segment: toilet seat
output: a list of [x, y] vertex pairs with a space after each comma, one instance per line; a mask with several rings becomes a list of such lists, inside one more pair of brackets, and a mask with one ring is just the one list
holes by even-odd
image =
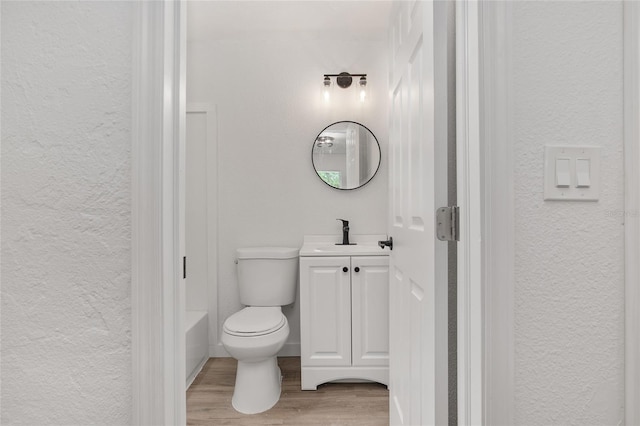
[[227, 318], [223, 326], [223, 331], [233, 336], [246, 337], [255, 337], [270, 334], [279, 330], [287, 323], [286, 318], [279, 307], [246, 307]]

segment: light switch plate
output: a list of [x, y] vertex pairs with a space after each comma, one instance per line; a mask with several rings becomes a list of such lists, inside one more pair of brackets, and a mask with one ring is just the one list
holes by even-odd
[[[544, 200], [587, 201], [596, 201], [599, 199], [600, 187], [600, 147], [588, 146], [562, 146], [546, 145], [545, 150], [544, 193]], [[570, 181], [569, 186], [558, 186], [557, 164], [567, 164], [556, 160], [569, 159], [569, 171]], [[589, 186], [578, 186], [578, 179], [577, 160], [588, 160], [588, 180]], [[584, 181], [585, 177], [581, 174], [581, 180]], [[585, 171], [580, 169], [581, 173]]]

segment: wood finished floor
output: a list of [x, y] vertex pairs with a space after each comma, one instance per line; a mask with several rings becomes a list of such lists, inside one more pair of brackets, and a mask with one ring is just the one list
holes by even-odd
[[283, 375], [283, 383], [281, 397], [276, 406], [266, 412], [255, 415], [246, 415], [236, 412], [231, 405], [237, 361], [232, 358], [210, 358], [187, 392], [187, 425], [224, 425], [243, 426], [270, 425], [377, 426], [388, 425], [388, 391], [385, 385], [374, 383], [331, 383], [322, 385], [315, 391], [301, 391], [300, 386], [300, 357], [279, 357], [278, 362]]

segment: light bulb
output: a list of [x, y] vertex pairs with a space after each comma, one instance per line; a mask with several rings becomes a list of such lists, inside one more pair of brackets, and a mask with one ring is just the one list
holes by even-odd
[[359, 98], [361, 102], [364, 102], [367, 94], [366, 87], [367, 84], [366, 77], [361, 77], [359, 81], [359, 89], [358, 87], [359, 93]]
[[328, 102], [330, 98], [330, 94], [331, 82], [329, 77], [325, 75], [323, 82], [323, 97], [326, 103], [327, 102]]

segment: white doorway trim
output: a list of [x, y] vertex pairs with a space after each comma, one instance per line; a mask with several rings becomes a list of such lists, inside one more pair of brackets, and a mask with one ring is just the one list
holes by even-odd
[[483, 206], [482, 233], [484, 322], [484, 380], [483, 423], [489, 425], [514, 425], [514, 388], [515, 382], [514, 353], [514, 311], [515, 225], [513, 151], [511, 104], [511, 28], [511, 2], [481, 2], [480, 7], [480, 30], [482, 34], [480, 48], [481, 99], [482, 193]]
[[630, 425], [640, 424], [640, 353], [640, 261], [640, 170], [640, 4], [633, 1], [624, 1], [624, 141], [625, 175], [625, 208], [624, 213], [625, 235], [625, 424]]
[[[181, 150], [184, 145], [185, 85], [186, 3], [179, 1], [137, 2], [137, 16], [135, 20], [133, 129], [132, 202], [133, 276], [132, 280], [133, 334], [133, 424], [181, 425], [186, 423], [184, 352], [184, 290], [181, 285], [180, 202], [180, 184]], [[483, 316], [481, 214], [481, 115], [480, 46], [481, 32], [479, 4], [471, 0], [461, 0], [457, 5], [457, 93], [458, 171], [461, 177], [458, 182], [458, 196], [461, 209], [461, 242], [459, 247], [458, 308], [458, 333], [459, 425], [485, 424], [484, 413], [483, 341], [485, 337]]]
[[182, 285], [180, 228], [180, 177], [184, 134], [185, 82], [184, 75], [186, 39], [185, 4], [179, 1], [136, 2], [134, 18], [132, 136], [132, 338], [133, 425], [178, 425], [186, 423], [185, 374], [184, 290]]
[[482, 213], [481, 194], [481, 179], [480, 90], [480, 46], [481, 34], [479, 6], [477, 1], [463, 0], [456, 3], [456, 71], [457, 145], [456, 151], [457, 161], [457, 194], [460, 211], [460, 235], [458, 249], [458, 425], [483, 425], [483, 352], [484, 326], [483, 317], [481, 217]]

